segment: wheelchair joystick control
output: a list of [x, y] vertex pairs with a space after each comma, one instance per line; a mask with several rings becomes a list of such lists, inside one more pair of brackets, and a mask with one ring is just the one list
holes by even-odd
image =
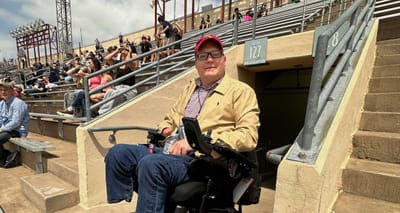
[[184, 132], [184, 128], [182, 125], [178, 127], [178, 132], [176, 134], [172, 135], [165, 139], [163, 151], [164, 154], [169, 154], [169, 152], [172, 146], [175, 142], [179, 140], [187, 138], [186, 137]]

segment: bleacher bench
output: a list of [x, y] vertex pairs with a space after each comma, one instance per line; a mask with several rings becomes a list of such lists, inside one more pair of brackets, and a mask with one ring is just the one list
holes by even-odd
[[55, 150], [55, 148], [53, 145], [38, 141], [33, 139], [27, 138], [22, 139], [20, 138], [10, 138], [9, 141], [10, 142], [17, 145], [19, 151], [20, 146], [28, 151], [29, 151], [34, 153], [35, 161], [35, 167], [36, 173], [42, 173], [44, 172], [42, 156], [43, 152]]

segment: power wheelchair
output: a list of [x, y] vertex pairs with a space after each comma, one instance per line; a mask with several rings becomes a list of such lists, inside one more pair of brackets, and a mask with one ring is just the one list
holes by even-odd
[[[190, 118], [183, 118], [185, 137], [194, 150], [193, 154], [194, 160], [190, 163], [189, 174], [192, 177], [190, 181], [169, 189], [169, 193], [166, 210], [167, 213], [181, 213], [185, 212], [196, 213], [220, 213], [224, 212], [229, 213], [242, 213], [242, 205], [249, 205], [258, 203], [260, 197], [261, 187], [261, 177], [258, 173], [258, 168], [257, 155], [254, 151], [243, 153], [239, 153], [226, 146], [214, 144], [210, 144], [211, 138], [207, 135], [201, 134], [197, 120]], [[163, 137], [154, 131], [148, 131], [148, 139], [149, 143], [157, 145], [162, 145]], [[218, 159], [214, 158], [217, 154]]]

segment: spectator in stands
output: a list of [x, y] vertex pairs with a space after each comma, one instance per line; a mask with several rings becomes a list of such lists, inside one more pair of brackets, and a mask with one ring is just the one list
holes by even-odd
[[[157, 40], [157, 46], [160, 47], [165, 46], [166, 42], [166, 40], [165, 33], [159, 33], [154, 35], [155, 37], [156, 42]], [[158, 32], [161, 32], [162, 30], [162, 25], [158, 30]]]
[[120, 33], [118, 37], [119, 39], [119, 45], [122, 46], [123, 44], [123, 35]]
[[82, 60], [86, 60], [89, 56], [90, 58], [89, 54], [90, 56], [90, 52], [87, 50], [85, 50], [84, 57]]
[[100, 46], [101, 46], [100, 42], [97, 37], [95, 40], [95, 47], [96, 51], [99, 51], [100, 50]]
[[207, 15], [206, 22], [206, 28], [212, 27], [211, 26], [211, 20], [210, 15]]
[[29, 115], [28, 108], [24, 101], [14, 96], [13, 89], [10, 83], [4, 82], [0, 82], [0, 99], [1, 97], [0, 106], [0, 113], [1, 117], [0, 126], [0, 166], [8, 166], [5, 164], [14, 161], [17, 156], [18, 152], [14, 152], [12, 153], [4, 148], [3, 145], [5, 143], [12, 137], [20, 137], [19, 131], [22, 125], [28, 132], [29, 128]]
[[[190, 81], [165, 118], [158, 126], [159, 132], [165, 137], [170, 136], [177, 127], [182, 124], [182, 116], [197, 118], [203, 132], [210, 130], [213, 142], [222, 144], [240, 152], [252, 150], [257, 146], [259, 121], [259, 110], [254, 90], [245, 84], [229, 77], [225, 72], [226, 57], [223, 53], [223, 48], [221, 40], [217, 36], [209, 35], [201, 38], [197, 41], [194, 50], [196, 60], [195, 64], [199, 77]], [[136, 212], [165, 212], [168, 190], [191, 179], [188, 173], [189, 164], [194, 159], [189, 153], [193, 150], [186, 140], [182, 139], [175, 142], [169, 150], [169, 154], [164, 154], [162, 148], [157, 147], [149, 151], [154, 154], [148, 154], [148, 145], [118, 144], [111, 148], [105, 158], [107, 197], [109, 203], [116, 203], [124, 200], [130, 202], [134, 189], [138, 194]]]
[[[81, 116], [85, 116], [86, 115], [85, 106], [85, 94], [83, 90], [80, 90], [75, 97], [71, 106], [69, 106], [66, 108], [57, 112], [58, 115], [67, 116], [73, 116], [75, 111], [75, 116], [80, 116], [79, 110], [80, 111], [82, 112]], [[89, 79], [89, 90], [92, 90], [99, 86], [109, 82], [112, 81], [112, 77], [108, 73], [104, 73], [93, 77]], [[101, 65], [99, 61], [95, 58], [91, 58], [87, 61], [89, 61], [89, 67], [91, 72], [93, 73], [101, 69]], [[104, 97], [104, 93], [106, 92], [106, 89], [102, 89], [104, 90], [96, 94], [92, 94], [89, 99], [93, 102], [97, 102], [102, 98], [100, 97]]]
[[55, 83], [59, 82], [60, 78], [60, 72], [56, 62], [54, 62], [51, 67], [49, 73], [49, 82], [51, 83]]
[[66, 72], [67, 76], [64, 79], [65, 83], [71, 83], [76, 82], [77, 73], [83, 65], [80, 60], [81, 60], [80, 57], [75, 57], [72, 62], [74, 64], [70, 65], [73, 66]]
[[[147, 36], [143, 35], [141, 38], [141, 43], [139, 45], [141, 49], [141, 54], [144, 54], [148, 52], [152, 49], [152, 45], [151, 45], [150, 41], [147, 40]], [[144, 64], [150, 61], [151, 61], [151, 55], [149, 55], [142, 58], [142, 64]]]
[[[165, 34], [163, 37], [163, 34], [159, 34], [155, 36], [155, 39], [157, 47], [156, 50], [159, 47], [165, 46]], [[167, 51], [168, 50], [164, 50], [159, 52], [160, 56], [158, 57], [163, 58], [168, 56]], [[156, 59], [156, 55], [155, 54], [154, 59]]]
[[[150, 34], [149, 36], [148, 34], [147, 39], [151, 45], [152, 47], [152, 49], [156, 49], [158, 48], [157, 41], [156, 39], [152, 40]], [[151, 56], [151, 62], [154, 62], [156, 59], [156, 53], [153, 53]]]
[[248, 10], [245, 15], [243, 19], [244, 19], [244, 22], [247, 22], [252, 20], [254, 16], [254, 10], [253, 5], [254, 4], [250, 3]]
[[39, 59], [37, 59], [33, 65], [33, 71], [35, 72], [42, 69], [43, 67], [43, 66]]
[[104, 61], [103, 57], [100, 51], [96, 51], [95, 56], [102, 64]]
[[243, 18], [242, 14], [240, 13], [239, 8], [235, 8], [234, 11], [234, 15], [233, 13], [232, 19], [235, 19], [236, 15], [237, 13], [238, 15], [238, 19], [240, 24]]
[[207, 24], [206, 26], [206, 22], [203, 16], [201, 19], [199, 30], [207, 29], [206, 28]]
[[251, 3], [249, 5], [248, 12], [247, 10], [246, 15], [250, 16], [250, 17], [254, 18], [255, 11], [254, 10], [254, 5], [255, 4]]
[[18, 98], [21, 98], [22, 94], [24, 90], [24, 86], [21, 84], [16, 84], [15, 81], [11, 81], [10, 84], [13, 88], [14, 92], [14, 96]]
[[[181, 27], [176, 23], [173, 23], [174, 27], [175, 37], [175, 41], [178, 41], [182, 39], [183, 37], [183, 31]], [[175, 46], [175, 50], [180, 50], [181, 48], [181, 43], [177, 43]]]
[[23, 93], [25, 95], [30, 95], [32, 94], [45, 92], [47, 91], [46, 84], [43, 78], [43, 76], [38, 76], [40, 77], [37, 77], [35, 82], [31, 89], [25, 89]]
[[[117, 48], [107, 55], [105, 57], [105, 62], [109, 65], [113, 65], [118, 63], [127, 61], [134, 57], [138, 56], [137, 55], [136, 53], [133, 53], [132, 47], [128, 46], [122, 46], [124, 47]], [[128, 74], [129, 74], [134, 71], [138, 68], [138, 62], [136, 59], [135, 61], [126, 63], [118, 67], [115, 71], [113, 75], [113, 79], [117, 79]], [[121, 84], [132, 86], [135, 84], [135, 77], [134, 75], [129, 78], [121, 82]], [[134, 52], [135, 52], [137, 51], [135, 49]]]
[[222, 24], [222, 22], [220, 18], [217, 18], [216, 22], [217, 26], [218, 24]]
[[259, 7], [257, 12], [258, 12], [257, 18], [266, 16], [267, 14], [268, 9], [267, 8], [267, 4], [265, 2], [260, 6], [262, 7]]
[[[158, 18], [158, 22], [162, 25], [162, 30], [158, 33], [160, 34], [165, 33], [166, 39], [166, 45], [167, 45], [174, 42], [175, 40], [175, 33], [173, 29], [173, 27], [170, 22], [166, 21], [164, 17], [163, 16], [159, 16]], [[167, 49], [167, 56], [174, 53], [174, 47], [172, 46]]]
[[[89, 67], [84, 66], [82, 67], [81, 67], [79, 71], [78, 71], [76, 75], [77, 77], [76, 84], [77, 82], [77, 88], [81, 89], [85, 86], [83, 85], [84, 83], [84, 77], [92, 72], [90, 71]], [[91, 62], [90, 58], [88, 61], [88, 64], [92, 63]]]
[[21, 57], [21, 61], [22, 67], [21, 65], [22, 69], [25, 69], [27, 67], [26, 62], [26, 60], [24, 56], [22, 59]]

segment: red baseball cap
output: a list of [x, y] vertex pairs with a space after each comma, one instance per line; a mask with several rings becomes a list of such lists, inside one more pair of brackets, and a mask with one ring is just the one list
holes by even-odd
[[194, 49], [194, 53], [197, 54], [198, 51], [203, 44], [208, 41], [211, 41], [218, 45], [218, 46], [223, 52], [223, 45], [221, 41], [217, 36], [213, 35], [207, 35], [202, 37], [197, 41], [197, 42]]

